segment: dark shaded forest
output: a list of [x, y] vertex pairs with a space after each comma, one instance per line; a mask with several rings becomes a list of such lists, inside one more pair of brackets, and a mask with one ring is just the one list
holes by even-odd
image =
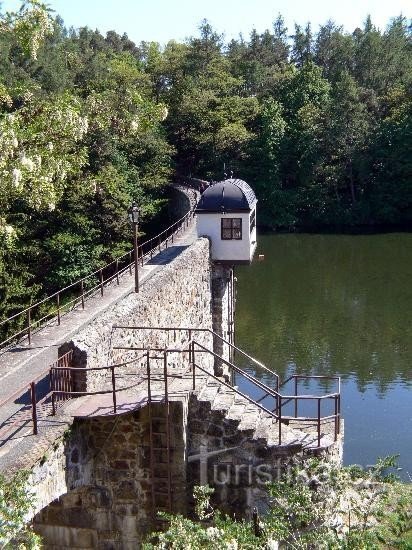
[[248, 181], [258, 194], [261, 224], [278, 229], [340, 230], [355, 227], [408, 226], [412, 219], [412, 38], [410, 21], [401, 16], [393, 18], [384, 31], [377, 29], [369, 16], [362, 27], [348, 33], [330, 20], [314, 34], [310, 25], [287, 30], [280, 15], [262, 35], [253, 30], [249, 37], [227, 42], [204, 20], [197, 35], [183, 43], [171, 41], [164, 47], [151, 41], [137, 44], [113, 31], [104, 35], [88, 28], [67, 29], [61, 19], [36, 0], [25, 3], [20, 13], [0, 15], [0, 234], [3, 244], [0, 256], [0, 316], [4, 319], [36, 300], [93, 271], [131, 248], [131, 232], [125, 212], [133, 199], [141, 206], [144, 231], [162, 217], [168, 181], [183, 175], [216, 180], [222, 179], [224, 170]]

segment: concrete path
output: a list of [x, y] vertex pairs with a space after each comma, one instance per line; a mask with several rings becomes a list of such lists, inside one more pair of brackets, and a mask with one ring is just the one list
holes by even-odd
[[[80, 305], [61, 317], [61, 324], [57, 325], [57, 319], [52, 320], [48, 325], [33, 333], [31, 345], [26, 340], [0, 353], [0, 403], [21, 389], [13, 399], [0, 408], [0, 471], [2, 468], [2, 448], [9, 439], [19, 439], [28, 436], [32, 432], [30, 401], [28, 390], [29, 383], [37, 378], [41, 379], [44, 372], [43, 383], [39, 381], [37, 397], [41, 397], [47, 384], [47, 369], [58, 357], [58, 347], [69, 340], [81, 329], [89, 323], [97, 316], [134, 291], [134, 269], [131, 277], [128, 271], [120, 277], [119, 285], [114, 281], [104, 288], [104, 297], [99, 290], [86, 301], [84, 311]], [[174, 243], [154, 256], [139, 268], [140, 285], [149, 285], [152, 277], [177, 257], [197, 239], [196, 221], [192, 220], [188, 228], [174, 239]], [[11, 424], [17, 420], [18, 429]], [[56, 424], [64, 423], [62, 418]]]

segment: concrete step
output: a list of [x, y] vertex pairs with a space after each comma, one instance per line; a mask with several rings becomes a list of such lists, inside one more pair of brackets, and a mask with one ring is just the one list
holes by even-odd
[[278, 424], [276, 419], [262, 412], [259, 422], [256, 427], [254, 435], [254, 439], [265, 439], [269, 441], [271, 437], [273, 440], [273, 434], [278, 434]]
[[214, 378], [209, 376], [206, 381], [207, 385], [210, 386], [216, 386], [220, 388], [222, 386], [221, 382], [220, 382]]
[[[303, 432], [299, 430], [295, 430], [286, 424], [282, 423], [281, 438], [281, 446], [292, 445], [296, 445], [302, 447], [303, 441], [307, 435]], [[279, 445], [279, 425], [277, 421], [268, 435], [268, 444], [273, 445]]]
[[[317, 434], [312, 433], [306, 434], [307, 436], [302, 440], [302, 444], [305, 449], [313, 449], [318, 448], [318, 438]], [[329, 434], [322, 434], [321, 432], [320, 447], [325, 448], [331, 446], [334, 442], [334, 437]]]
[[[222, 411], [227, 419], [239, 422], [237, 430], [250, 432], [252, 439], [265, 440], [268, 446], [279, 446], [279, 425], [276, 418], [264, 412], [261, 408], [222, 384], [210, 377], [202, 388], [196, 392], [199, 401], [207, 401], [211, 403], [211, 410], [217, 410]], [[316, 449], [318, 445], [317, 434], [313, 427], [305, 425], [306, 429], [299, 429], [304, 426], [282, 423], [281, 446], [293, 446], [297, 452], [302, 449]], [[321, 447], [329, 447], [333, 442], [333, 436], [325, 429], [322, 434], [321, 441]]]
[[212, 410], [216, 410], [229, 411], [234, 402], [234, 392], [230, 391], [223, 387], [221, 387], [214, 400], [212, 404]]
[[234, 402], [228, 411], [226, 415], [227, 418], [233, 420], [241, 420], [241, 419], [246, 408], [246, 403], [240, 402], [236, 402], [236, 398], [235, 396]]
[[239, 426], [239, 430], [244, 431], [256, 430], [257, 426], [260, 421], [261, 413], [260, 409], [256, 406], [254, 406], [250, 403], [245, 407]]
[[198, 400], [201, 401], [208, 401], [212, 403], [213, 403], [214, 400], [219, 391], [220, 387], [219, 385], [210, 385], [208, 384], [203, 387], [198, 396]]
[[235, 403], [242, 403], [246, 405], [248, 405], [252, 403], [247, 399], [238, 394], [239, 393], [234, 392], [235, 396]]

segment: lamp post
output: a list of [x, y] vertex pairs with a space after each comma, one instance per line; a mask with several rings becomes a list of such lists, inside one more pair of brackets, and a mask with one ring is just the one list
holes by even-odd
[[138, 206], [133, 202], [132, 206], [128, 210], [129, 221], [133, 224], [134, 240], [134, 254], [135, 276], [135, 292], [139, 292], [139, 282], [138, 259], [138, 230], [139, 216], [140, 212]]

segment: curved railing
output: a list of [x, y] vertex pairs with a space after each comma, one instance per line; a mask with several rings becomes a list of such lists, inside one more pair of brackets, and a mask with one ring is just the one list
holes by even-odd
[[[290, 422], [307, 423], [312, 424], [316, 427], [317, 441], [317, 447], [320, 448], [322, 435], [321, 430], [321, 425], [326, 422], [330, 421], [334, 423], [334, 441], [336, 441], [340, 432], [340, 381], [339, 377], [321, 377], [324, 379], [330, 378], [338, 382], [338, 391], [332, 393], [321, 395], [307, 395], [303, 394], [287, 395], [280, 394], [280, 393], [238, 367], [231, 362], [221, 357], [198, 342], [192, 340], [191, 345], [191, 352], [193, 371], [193, 389], [196, 389], [196, 369], [218, 380], [216, 376], [212, 375], [204, 368], [195, 361], [195, 351], [196, 347], [201, 351], [209, 354], [218, 359], [232, 371], [243, 377], [255, 387], [263, 391], [266, 397], [271, 396], [275, 402], [275, 406], [273, 410], [267, 408], [260, 401], [252, 398], [245, 393], [240, 391], [236, 386], [232, 386], [225, 382], [220, 382], [239, 395], [251, 402], [270, 416], [277, 420], [278, 430], [278, 444], [282, 445], [282, 427], [284, 422], [289, 424]], [[298, 417], [298, 402], [313, 402], [317, 404], [316, 416], [310, 416]], [[332, 400], [334, 404], [334, 410], [333, 414], [322, 414], [321, 404], [328, 400]], [[283, 411], [286, 404], [293, 400], [295, 404], [295, 415], [285, 415]], [[312, 378], [309, 376], [298, 375], [298, 378]]]
[[[333, 423], [334, 442], [340, 434], [341, 414], [341, 399], [340, 376], [318, 376], [294, 375], [284, 382], [295, 380], [295, 393], [291, 395], [281, 394], [278, 390], [285, 384], [279, 385], [277, 375], [268, 369], [258, 361], [218, 335], [210, 329], [206, 328], [127, 326], [118, 326], [113, 328], [170, 332], [184, 331], [188, 333], [188, 341], [179, 348], [136, 346], [116, 346], [112, 349], [126, 349], [130, 351], [141, 351], [143, 355], [103, 367], [72, 367], [72, 350], [65, 354], [48, 368], [48, 386], [40, 400], [36, 395], [36, 384], [46, 376], [46, 371], [2, 401], [0, 407], [11, 403], [28, 391], [30, 415], [25, 418], [25, 422], [32, 421], [34, 435], [38, 433], [37, 408], [48, 400], [51, 404], [51, 414], [56, 414], [57, 407], [72, 398], [97, 395], [112, 394], [113, 414], [117, 414], [117, 393], [133, 388], [146, 379], [148, 386], [148, 395], [150, 401], [150, 351], [156, 351], [164, 353], [164, 378], [175, 377], [176, 373], [168, 371], [167, 356], [171, 353], [188, 353], [188, 363], [193, 382], [192, 387], [195, 391], [199, 372], [212, 378], [258, 408], [277, 422], [278, 444], [283, 445], [283, 426], [292, 423], [309, 424], [315, 428], [317, 449], [322, 447], [322, 427], [327, 423]], [[193, 338], [193, 333], [208, 333], [219, 338], [226, 344], [243, 354], [256, 365], [274, 375], [276, 390], [224, 358]], [[273, 409], [251, 395], [212, 373], [196, 359], [202, 354], [206, 354], [220, 361], [234, 373], [243, 377], [254, 387], [273, 399], [275, 405]], [[90, 391], [86, 390], [76, 390], [77, 383], [74, 377], [78, 374], [83, 375], [90, 371], [109, 371], [109, 380], [105, 380], [106, 389]], [[298, 380], [311, 378], [332, 381], [337, 385], [336, 391], [322, 395], [298, 394]], [[137, 363], [146, 357], [147, 374], [145, 378], [142, 369], [137, 372], [138, 382], [125, 386], [119, 386], [116, 381], [116, 370]], [[298, 407], [300, 403], [316, 403], [316, 412], [315, 416], [298, 416]], [[327, 401], [332, 401], [335, 407], [331, 415], [321, 410]], [[8, 431], [22, 421], [18, 418], [17, 423], [9, 419], [2, 431]], [[285, 414], [285, 407], [290, 402], [294, 402], [294, 414]]]
[[[23, 328], [13, 333], [0, 343], [0, 351], [26, 337], [30, 346], [33, 332], [55, 319], [60, 326], [62, 315], [80, 306], [84, 310], [86, 300], [99, 292], [103, 297], [105, 288], [114, 282], [119, 285], [121, 276], [128, 271], [132, 276], [134, 263], [134, 249], [126, 253], [86, 276], [61, 289], [21, 311], [0, 322], [0, 329], [9, 323], [19, 321]], [[138, 262], [142, 266], [154, 256], [173, 243], [176, 236], [187, 228], [194, 215], [194, 206], [185, 215], [157, 235], [138, 245]]]
[[[114, 325], [113, 329], [127, 330], [172, 332], [176, 341], [176, 332], [182, 331], [187, 333], [189, 343], [188, 348], [191, 357], [190, 362], [193, 367], [193, 390], [196, 386], [195, 369], [207, 374], [257, 406], [278, 421], [278, 436], [279, 446], [282, 442], [282, 427], [284, 423], [309, 424], [315, 426], [317, 437], [317, 446], [321, 448], [321, 426], [330, 421], [334, 426], [333, 433], [335, 442], [340, 434], [341, 418], [341, 385], [339, 376], [293, 375], [281, 384], [279, 382], [279, 376], [259, 361], [225, 339], [209, 328], [181, 327], [162, 327]], [[243, 369], [193, 339], [193, 335], [197, 333], [208, 333], [222, 342], [239, 354], [245, 357], [259, 369], [272, 376], [275, 384], [271, 387]], [[210, 373], [195, 361], [194, 354], [198, 355], [204, 353], [212, 356], [228, 367], [230, 372], [242, 377], [263, 394], [258, 400], [240, 391], [235, 385], [226, 382]], [[332, 382], [336, 384], [336, 391], [319, 395], [298, 393], [298, 380], [322, 380], [326, 382]], [[305, 403], [315, 405], [315, 414], [311, 416], [299, 416], [299, 406]], [[295, 389], [292, 395], [280, 393], [280, 388], [291, 380], [295, 380]], [[113, 349], [124, 350], [143, 351], [145, 346], [113, 346]], [[325, 413], [325, 402], [333, 402], [333, 414]], [[272, 398], [275, 408], [270, 409], [262, 403]], [[287, 414], [286, 406], [290, 403], [294, 404], [292, 414]]]

